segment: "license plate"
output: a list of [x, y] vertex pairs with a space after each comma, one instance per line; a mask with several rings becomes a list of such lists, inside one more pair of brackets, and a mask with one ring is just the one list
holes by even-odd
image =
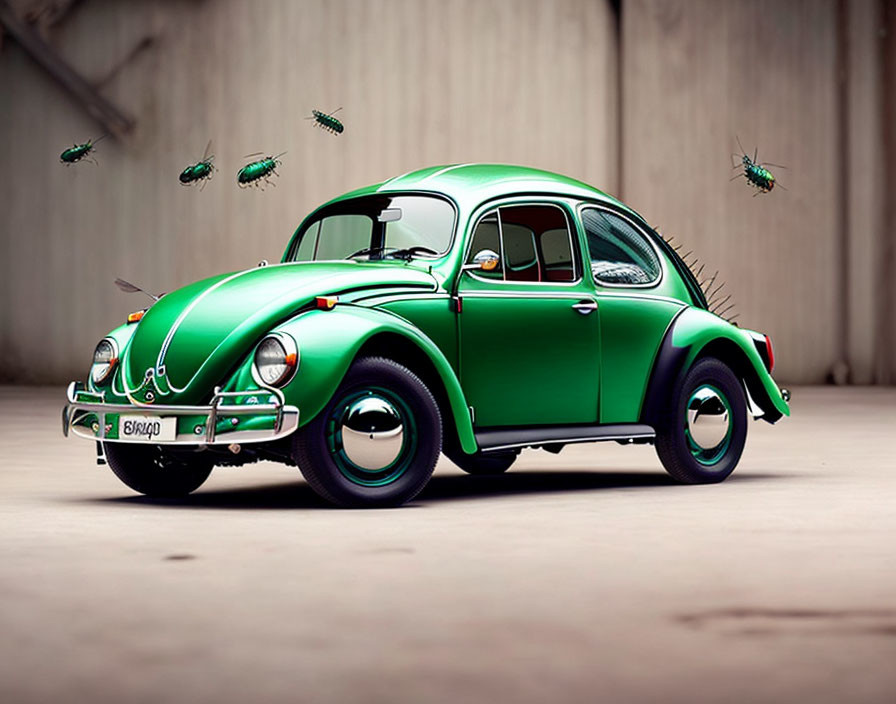
[[119, 419], [119, 439], [134, 440], [148, 442], [160, 442], [173, 441], [176, 437], [176, 417], [151, 417], [135, 415], [122, 415]]

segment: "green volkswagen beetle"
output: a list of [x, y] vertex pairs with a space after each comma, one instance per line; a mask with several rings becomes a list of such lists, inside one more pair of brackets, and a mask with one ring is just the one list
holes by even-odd
[[774, 423], [788, 413], [788, 395], [770, 377], [775, 358], [768, 336], [737, 327], [709, 311], [704, 292], [684, 262], [639, 215], [615, 199], [579, 181], [535, 169], [500, 165], [466, 164], [422, 169], [336, 198], [309, 214], [289, 241], [281, 262], [212, 277], [165, 295], [100, 341], [86, 382], [72, 382], [63, 416], [64, 431], [97, 442], [98, 459], [134, 490], [152, 496], [182, 496], [200, 487], [215, 466], [270, 460], [297, 465], [312, 488], [329, 502], [351, 507], [396, 506], [411, 500], [426, 486], [441, 451], [466, 472], [477, 474], [505, 472], [527, 446], [558, 453], [566, 444], [606, 440], [655, 444], [661, 463], [676, 480], [688, 483], [720, 482], [732, 472], [743, 453], [749, 415]]

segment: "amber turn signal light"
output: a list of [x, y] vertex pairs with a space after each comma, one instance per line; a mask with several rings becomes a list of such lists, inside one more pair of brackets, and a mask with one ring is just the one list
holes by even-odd
[[338, 302], [338, 296], [320, 296], [315, 298], [316, 307], [321, 310], [332, 310]]
[[145, 309], [130, 313], [127, 317], [127, 323], [135, 323], [140, 321], [145, 314], [146, 310]]

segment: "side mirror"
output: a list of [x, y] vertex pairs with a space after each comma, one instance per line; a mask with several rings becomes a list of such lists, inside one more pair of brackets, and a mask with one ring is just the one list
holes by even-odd
[[488, 249], [482, 249], [473, 258], [473, 262], [463, 265], [462, 270], [471, 270], [492, 271], [496, 269], [499, 263], [500, 259], [498, 254], [492, 250]]

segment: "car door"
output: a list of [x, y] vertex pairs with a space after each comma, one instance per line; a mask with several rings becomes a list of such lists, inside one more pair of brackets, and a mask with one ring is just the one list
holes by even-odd
[[679, 298], [684, 292], [676, 286], [673, 277], [664, 277], [662, 259], [640, 226], [632, 218], [601, 205], [583, 204], [579, 209], [591, 272], [595, 282], [600, 309], [602, 386], [600, 396], [600, 423], [633, 423], [639, 421], [641, 408], [654, 361], [665, 333], [675, 316], [686, 304]]
[[505, 203], [479, 214], [466, 250], [465, 262], [472, 263], [478, 254], [488, 249], [497, 255], [497, 266], [490, 270], [470, 269], [461, 272], [458, 285], [459, 307], [459, 353], [461, 381], [476, 427], [595, 423], [598, 417], [600, 325], [595, 290], [590, 278], [585, 276], [571, 212], [561, 202], [535, 201]]

